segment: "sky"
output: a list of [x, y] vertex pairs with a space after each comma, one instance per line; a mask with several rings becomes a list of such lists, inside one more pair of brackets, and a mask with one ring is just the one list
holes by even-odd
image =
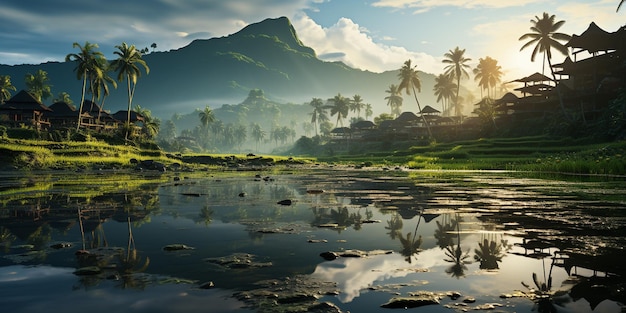
[[[517, 39], [530, 29], [530, 21], [546, 12], [565, 22], [560, 31], [567, 34], [580, 34], [593, 22], [606, 31], [612, 32], [626, 24], [626, 7], [616, 12], [619, 0], [405, 0], [145, 0], [139, 1], [117, 0], [2, 0], [0, 7], [0, 64], [37, 64], [49, 61], [63, 61], [67, 54], [77, 52], [72, 46], [75, 41], [82, 45], [86, 41], [97, 44], [108, 59], [114, 59], [114, 47], [124, 42], [142, 48], [157, 44], [156, 51], [167, 51], [188, 45], [192, 40], [226, 36], [236, 32], [247, 25], [271, 18], [285, 16], [290, 19], [301, 41], [315, 50], [321, 60], [342, 61], [352, 67], [375, 72], [399, 69], [408, 58], [422, 71], [437, 75], [443, 72], [442, 55], [456, 47], [466, 50], [466, 56], [472, 59], [468, 64], [474, 69], [479, 59], [489, 56], [497, 60], [504, 73], [503, 82], [512, 80], [541, 71], [541, 57], [530, 63], [531, 48], [519, 51], [524, 42]], [[553, 56], [553, 63], [560, 63], [566, 57], [557, 53]]]

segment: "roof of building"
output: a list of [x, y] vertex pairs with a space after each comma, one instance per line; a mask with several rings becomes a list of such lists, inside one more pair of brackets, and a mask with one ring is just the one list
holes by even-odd
[[16, 110], [42, 111], [43, 112], [47, 111], [51, 111], [51, 109], [47, 107], [25, 90], [21, 90], [21, 91], [5, 102], [5, 103], [2, 107], [3, 109]]

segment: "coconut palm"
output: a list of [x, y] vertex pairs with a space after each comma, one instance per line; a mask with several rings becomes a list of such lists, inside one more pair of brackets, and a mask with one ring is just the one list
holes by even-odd
[[360, 113], [362, 109], [363, 109], [365, 105], [361, 96], [357, 94], [358, 95], [354, 95], [350, 103], [351, 111], [356, 112], [357, 112], [357, 117], [361, 118], [360, 117]]
[[71, 106], [72, 106], [74, 102], [73, 101], [70, 96], [67, 92], [60, 92], [57, 96], [57, 97], [53, 99], [53, 102], [63, 102]]
[[317, 137], [318, 135], [318, 124], [319, 124], [325, 121], [328, 121], [328, 116], [326, 110], [326, 108], [322, 99], [318, 98], [313, 98], [309, 104], [310, 105], [314, 108], [312, 113], [310, 113], [311, 117], [311, 123], [313, 123], [315, 127], [315, 133]]
[[450, 101], [454, 96], [457, 86], [450, 75], [441, 74], [435, 78], [435, 84], [433, 88], [434, 94], [437, 98], [437, 103], [442, 102], [442, 110], [444, 113], [449, 112]]
[[234, 131], [235, 139], [235, 143], [237, 144], [239, 152], [241, 152], [241, 144], [243, 144], [247, 139], [247, 127], [244, 125], [237, 125]]
[[467, 71], [470, 67], [467, 63], [472, 59], [464, 57], [465, 49], [461, 49], [457, 46], [454, 50], [449, 50], [449, 52], [445, 53], [442, 62], [447, 65], [444, 69], [446, 75], [450, 75], [452, 78], [457, 80], [456, 98], [454, 102], [455, 106], [455, 115], [460, 116], [461, 114], [459, 105], [460, 81], [463, 76], [469, 78], [469, 75]]
[[216, 119], [213, 112], [207, 104], [204, 109], [204, 110], [200, 111], [198, 115], [199, 115], [200, 121], [205, 133], [206, 138], [208, 142], [209, 134], [209, 125], [214, 122], [215, 122]]
[[0, 75], [0, 104], [4, 103], [7, 100], [11, 98], [11, 91], [16, 91], [16, 87], [12, 85], [10, 76], [8, 75]]
[[90, 78], [90, 88], [92, 95], [92, 103], [95, 103], [95, 99], [101, 99], [97, 120], [99, 124], [103, 109], [106, 98], [110, 95], [109, 83], [114, 87], [112, 88], [117, 88], [117, 83], [108, 73], [110, 65], [105, 59], [98, 59], [96, 63], [99, 69], [99, 75], [95, 75]]
[[[481, 89], [481, 98], [482, 96], [482, 90], [487, 90], [487, 97], [495, 98], [496, 87], [500, 81], [502, 74], [501, 66], [497, 65], [498, 61], [488, 56], [487, 57], [479, 59], [479, 63], [476, 68], [473, 69], [474, 77], [475, 81], [478, 81], [478, 84]], [[492, 95], [490, 91], [494, 91]]]
[[[555, 15], [550, 15], [544, 12], [542, 17], [535, 16], [535, 20], [531, 20], [532, 25], [530, 29], [532, 32], [522, 35], [519, 39], [519, 41], [528, 39], [530, 40], [520, 48], [520, 51], [534, 44], [534, 48], [531, 55], [531, 60], [533, 63], [538, 52], [543, 52], [543, 67], [544, 67], [547, 60], [554, 81], [556, 82], [556, 77], [553, 70], [551, 61], [553, 48], [564, 55], [568, 55], [568, 51], [566, 46], [561, 41], [568, 41], [572, 37], [566, 34], [557, 32], [563, 25], [565, 21], [561, 21], [555, 22]], [[565, 110], [560, 90], [559, 84], [557, 84], [556, 88], [562, 112], [565, 114]], [[544, 69], [542, 68], [542, 74], [544, 73]]]
[[101, 68], [97, 66], [98, 62], [105, 59], [104, 55], [95, 49], [98, 49], [98, 45], [87, 42], [82, 46], [75, 42], [73, 44], [73, 48], [79, 48], [80, 52], [78, 53], [70, 53], [65, 57], [65, 61], [78, 62], [74, 70], [77, 74], [77, 78], [83, 80], [83, 83], [81, 95], [81, 100], [79, 106], [79, 110], [77, 126], [77, 131], [81, 125], [81, 114], [85, 97], [87, 82], [91, 77], [96, 77], [101, 76]]
[[52, 96], [51, 87], [49, 83], [48, 73], [42, 70], [38, 70], [34, 75], [30, 73], [26, 74], [25, 78], [25, 82], [28, 92], [38, 100], [41, 101], [48, 98]]
[[393, 84], [389, 85], [389, 89], [385, 91], [385, 92], [389, 94], [388, 96], [383, 99], [387, 100], [387, 105], [390, 107], [391, 113], [397, 117], [401, 114], [401, 108], [403, 101], [403, 99], [397, 85]]
[[250, 126], [252, 138], [254, 139], [257, 145], [257, 150], [259, 150], [259, 143], [266, 137], [266, 133], [261, 127], [258, 123], [254, 123]]
[[[141, 65], [145, 70], [147, 75], [149, 72], [149, 68], [146, 63], [142, 58], [142, 54], [136, 49], [134, 45], [128, 46], [125, 42], [120, 45], [115, 46], [118, 50], [113, 53], [119, 57], [111, 63], [111, 67], [113, 70], [118, 72], [117, 80], [121, 82], [125, 79], [127, 80], [128, 103], [127, 122], [130, 125], [131, 108], [138, 77], [141, 77], [141, 71], [138, 65]], [[126, 132], [126, 140], [128, 137], [128, 132]]]
[[365, 106], [365, 118], [368, 119], [372, 116], [373, 116], [373, 113], [372, 104], [367, 103]]
[[[544, 12], [542, 17], [535, 16], [535, 19], [530, 21], [532, 25], [530, 29], [532, 32], [522, 35], [518, 40], [523, 40], [530, 39], [520, 49], [520, 51], [530, 46], [535, 45], [531, 55], [531, 61], [534, 62], [537, 53], [543, 52], [543, 68], [545, 68], [545, 63], [547, 62], [554, 77], [551, 61], [552, 55], [552, 49], [556, 50], [564, 55], [568, 55], [568, 51], [566, 46], [561, 41], [567, 42], [572, 37], [566, 34], [557, 32], [563, 25], [565, 21], [561, 21], [555, 22], [555, 15], [549, 15], [548, 13]], [[542, 74], [545, 72], [542, 68]]]
[[329, 106], [331, 116], [337, 115], [337, 121], [335, 127], [336, 129], [340, 123], [343, 127], [343, 121], [347, 116], [349, 112], [350, 106], [350, 99], [344, 97], [339, 93], [334, 97], [327, 100], [333, 104]]
[[[403, 66], [400, 70], [398, 76], [400, 79], [400, 83], [398, 87], [398, 92], [401, 93], [404, 89], [407, 95], [413, 94], [419, 111], [422, 111], [420, 104], [417, 97], [417, 92], [421, 91], [421, 84], [416, 67], [411, 65], [411, 60], [405, 61]], [[423, 114], [421, 114], [424, 123], [427, 129], [430, 138], [433, 138], [431, 130], [429, 125]]]

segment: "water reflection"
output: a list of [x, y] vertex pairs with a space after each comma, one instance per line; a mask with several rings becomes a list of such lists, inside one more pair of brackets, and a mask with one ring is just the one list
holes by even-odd
[[[7, 184], [0, 194], [0, 268], [23, 264], [30, 265], [49, 264], [56, 268], [74, 268], [70, 286], [86, 291], [108, 288], [146, 290], [156, 285], [184, 282], [194, 289], [200, 281], [213, 281], [218, 288], [231, 290], [252, 288], [257, 282], [297, 275], [305, 275], [336, 283], [340, 294], [326, 299], [340, 304], [347, 311], [376, 311], [380, 304], [376, 302], [393, 294], [406, 295], [417, 290], [439, 291], [458, 290], [485, 303], [505, 302], [498, 297], [502, 292], [516, 295], [522, 281], [528, 281], [525, 297], [507, 299], [515, 305], [499, 308], [505, 311], [531, 311], [550, 312], [583, 300], [589, 302], [589, 308], [601, 308], [606, 301], [623, 301], [623, 276], [626, 272], [620, 254], [626, 241], [622, 203], [611, 199], [626, 187], [609, 185], [610, 192], [598, 195], [589, 192], [586, 184], [558, 184], [547, 181], [473, 175], [453, 177], [399, 173], [345, 172], [272, 174], [272, 180], [256, 180], [253, 173], [212, 174], [174, 180], [170, 177], [103, 177], [100, 185], [83, 178], [78, 185], [69, 177], [50, 176]], [[227, 270], [208, 265], [205, 261], [239, 253], [254, 255], [273, 265], [242, 270]], [[364, 254], [358, 258], [341, 257], [327, 262], [318, 255], [326, 251], [353, 251], [390, 250], [392, 254]], [[162, 247], [169, 244], [186, 244], [197, 248], [191, 253], [164, 252]], [[276, 201], [291, 199], [292, 205], [280, 206]], [[35, 294], [24, 301], [46, 301]], [[592, 282], [604, 284], [604, 296], [600, 291]], [[584, 198], [574, 196], [585, 189]], [[595, 210], [585, 209], [592, 203]]]

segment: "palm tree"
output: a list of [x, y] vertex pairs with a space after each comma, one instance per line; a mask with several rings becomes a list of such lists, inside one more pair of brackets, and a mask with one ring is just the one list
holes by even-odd
[[362, 109], [363, 109], [365, 105], [361, 96], [357, 94], [358, 95], [354, 95], [350, 103], [351, 109], [354, 113], [355, 110], [357, 113], [357, 117], [361, 118], [360, 117], [360, 113]]
[[63, 102], [69, 105], [73, 105], [74, 102], [73, 101], [70, 96], [67, 92], [60, 92], [57, 96], [57, 97], [53, 99], [53, 102]]
[[235, 140], [238, 147], [239, 152], [241, 152], [241, 144], [245, 142], [247, 138], [247, 127], [244, 125], [239, 125], [234, 129]]
[[372, 104], [367, 103], [365, 106], [365, 118], [368, 119], [372, 116], [373, 116], [373, 113]]
[[250, 125], [251, 129], [251, 134], [257, 145], [257, 150], [259, 150], [259, 143], [266, 137], [266, 133], [257, 122]]
[[385, 91], [385, 92], [389, 94], [388, 96], [383, 99], [387, 100], [387, 104], [390, 108], [391, 112], [392, 115], [399, 116], [401, 113], [401, 108], [403, 101], [403, 99], [400, 92], [395, 84], [390, 84], [389, 89]]
[[87, 81], [90, 77], [96, 77], [101, 75], [99, 73], [100, 69], [97, 65], [99, 59], [105, 59], [104, 55], [100, 52], [94, 49], [98, 49], [98, 45], [87, 42], [82, 46], [75, 42], [73, 44], [73, 48], [79, 48], [80, 52], [68, 54], [65, 58], [65, 62], [72, 61], [78, 62], [74, 70], [77, 74], [77, 78], [83, 80], [83, 83], [81, 95], [81, 100], [79, 106], [79, 112], [78, 116], [77, 131], [80, 127], [81, 123], [81, 115], [86, 91]]
[[142, 131], [149, 140], [155, 138], [159, 131], [161, 122], [160, 119], [153, 117], [150, 110], [143, 108], [139, 105], [135, 105], [135, 112], [143, 117], [143, 124]]
[[[406, 60], [398, 75], [401, 81], [398, 87], [398, 91], [399, 93], [405, 90], [407, 95], [410, 95], [412, 91], [419, 111], [422, 111], [420, 104], [417, 97], [417, 92], [421, 90], [421, 84], [416, 67], [411, 65], [411, 60]], [[430, 138], [433, 138], [431, 130], [429, 125], [423, 114], [421, 114], [423, 122], [427, 128], [428, 133]]]
[[464, 57], [465, 49], [461, 49], [457, 46], [454, 50], [450, 50], [449, 52], [444, 54], [445, 59], [441, 61], [447, 65], [444, 69], [446, 75], [450, 75], [452, 78], [456, 78], [457, 82], [457, 87], [455, 105], [455, 115], [460, 116], [461, 114], [459, 105], [460, 81], [463, 75], [469, 79], [469, 75], [466, 69], [471, 67], [465, 63], [469, 62], [472, 59]]
[[337, 120], [335, 128], [340, 124], [343, 126], [343, 120], [347, 117], [350, 108], [349, 103], [350, 103], [350, 99], [343, 97], [339, 92], [336, 96], [328, 100], [328, 101], [333, 103], [329, 106], [331, 116], [337, 115]]
[[8, 75], [0, 75], [0, 104], [4, 103], [7, 100], [11, 98], [11, 91], [16, 91], [16, 87], [12, 85], [10, 76]]
[[[479, 63], [476, 68], [474, 68], [473, 72], [475, 76], [474, 80], [479, 82], [478, 84], [481, 89], [481, 98], [482, 96], [482, 90], [487, 90], [487, 97], [495, 98], [496, 87], [500, 80], [502, 75], [501, 66], [497, 65], [498, 61], [488, 56], [487, 57], [479, 59]], [[489, 93], [492, 89], [493, 94]]]
[[435, 78], [435, 84], [433, 88], [434, 93], [437, 98], [437, 102], [442, 102], [442, 110], [444, 113], [449, 111], [450, 98], [453, 98], [455, 90], [456, 90], [457, 86], [450, 75], [441, 74]]
[[52, 96], [51, 87], [49, 83], [48, 73], [42, 70], [38, 70], [34, 75], [30, 73], [26, 74], [25, 81], [28, 91], [32, 95], [38, 100], [41, 101], [48, 98]]
[[204, 110], [200, 111], [199, 114], [200, 121], [206, 133], [205, 133], [207, 140], [209, 136], [209, 125], [214, 122], [215, 122], [216, 119], [213, 112], [210, 107], [207, 104], [204, 109]]
[[110, 64], [104, 59], [99, 59], [96, 63], [99, 69], [99, 75], [95, 75], [90, 78], [91, 91], [92, 95], [92, 103], [94, 103], [94, 97], [101, 100], [98, 113], [97, 122], [100, 123], [100, 120], [106, 98], [110, 95], [109, 88], [109, 83], [115, 88], [117, 88], [117, 83], [112, 77], [107, 74], [109, 70]]
[[328, 120], [328, 116], [326, 112], [326, 108], [322, 99], [318, 98], [313, 98], [309, 104], [310, 105], [314, 108], [312, 113], [310, 113], [311, 117], [311, 123], [313, 123], [315, 127], [315, 133], [317, 137], [318, 135], [318, 126], [321, 122], [326, 121]]
[[567, 47], [559, 41], [567, 41], [572, 37], [566, 34], [557, 32], [563, 25], [565, 21], [561, 21], [555, 22], [555, 15], [550, 15], [544, 11], [542, 18], [535, 16], [535, 20], [531, 20], [532, 25], [530, 29], [532, 32], [522, 35], [518, 40], [524, 40], [529, 39], [529, 41], [520, 48], [520, 51], [532, 45], [535, 45], [531, 55], [531, 60], [533, 63], [538, 52], [543, 52], [543, 63], [542, 74], [544, 74], [545, 62], [547, 61], [553, 76], [554, 76], [551, 62], [552, 52], [552, 48], [560, 52], [564, 55], [568, 55]]
[[[555, 22], [555, 15], [550, 15], [544, 11], [542, 18], [535, 16], [535, 20], [531, 20], [532, 25], [530, 28], [531, 32], [523, 35], [517, 40], [531, 39], [521, 47], [520, 51], [532, 45], [535, 45], [531, 55], [531, 61], [533, 63], [538, 52], [543, 52], [543, 64], [544, 68], [547, 60], [554, 81], [556, 82], [556, 76], [555, 76], [551, 61], [552, 55], [552, 47], [564, 55], [568, 55], [567, 47], [559, 41], [567, 41], [572, 37], [566, 34], [557, 32], [563, 25], [565, 21], [561, 21]], [[559, 86], [557, 82], [556, 87], [562, 112], [565, 114], [565, 110]], [[542, 75], [544, 72], [543, 67], [542, 69]]]
[[620, 8], [623, 4], [625, 0], [621, 0], [616, 10], [616, 12], [618, 12]]
[[[131, 108], [138, 77], [142, 74], [138, 65], [143, 66], [147, 74], [149, 74], [149, 68], [143, 59], [141, 53], [136, 49], [134, 45], [128, 46], [125, 42], [115, 47], [119, 50], [113, 53], [119, 57], [111, 63], [111, 67], [113, 70], [118, 72], [117, 80], [121, 82], [125, 79], [127, 80], [128, 103], [127, 122], [130, 125]], [[128, 137], [128, 132], [126, 132], [126, 140]]]

